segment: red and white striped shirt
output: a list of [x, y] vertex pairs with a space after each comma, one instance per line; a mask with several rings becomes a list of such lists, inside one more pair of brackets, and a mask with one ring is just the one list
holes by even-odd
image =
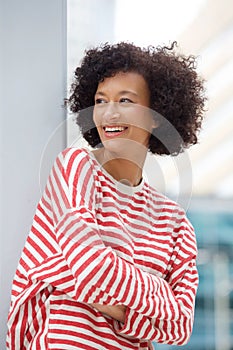
[[[85, 349], [92, 350], [153, 349], [151, 341], [182, 345], [189, 339], [192, 330], [196, 289], [198, 284], [198, 276], [195, 262], [196, 258], [196, 243], [194, 231], [183, 210], [175, 203], [160, 194], [145, 181], [134, 187], [123, 185], [111, 177], [99, 164], [89, 150], [74, 148], [68, 148], [57, 157], [48, 180], [46, 188], [37, 208], [30, 233], [26, 242], [13, 283], [11, 305], [8, 320], [7, 348], [12, 350], [37, 349]], [[89, 304], [94, 303], [113, 305], [122, 304], [126, 306], [126, 318], [124, 324], [103, 314]]]

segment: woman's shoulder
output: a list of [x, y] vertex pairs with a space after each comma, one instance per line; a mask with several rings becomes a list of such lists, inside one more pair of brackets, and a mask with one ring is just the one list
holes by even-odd
[[152, 206], [156, 212], [166, 213], [167, 216], [171, 216], [179, 220], [181, 218], [186, 220], [187, 216], [185, 210], [179, 202], [174, 199], [172, 199], [168, 196], [159, 191], [153, 187], [149, 185], [148, 186], [149, 195]]
[[56, 160], [61, 162], [64, 168], [68, 167], [66, 166], [71, 166], [73, 163], [77, 165], [76, 166], [81, 162], [89, 162], [90, 158], [91, 158], [90, 153], [90, 151], [86, 148], [71, 147], [67, 147], [59, 153], [56, 159]]
[[64, 159], [65, 160], [72, 158], [77, 158], [77, 157], [81, 159], [84, 158], [89, 158], [90, 156], [90, 152], [87, 148], [81, 147], [83, 148], [75, 147], [68, 147], [59, 153], [58, 157], [60, 157]]
[[182, 209], [176, 201], [170, 198], [165, 194], [161, 192], [153, 186], [148, 183], [147, 184], [147, 190], [150, 195], [151, 200], [157, 204], [155, 205], [169, 206], [174, 208], [178, 208]]
[[173, 229], [173, 236], [175, 240], [178, 236], [193, 242], [193, 247], [196, 244], [195, 231], [193, 226], [188, 217], [185, 209], [179, 202], [175, 200], [170, 198], [164, 194], [160, 193], [152, 187], [151, 192], [153, 200], [153, 205], [151, 205], [152, 209], [154, 212], [154, 217], [159, 221], [165, 223]]
[[82, 174], [80, 173], [87, 172], [89, 168], [90, 170], [91, 165], [91, 161], [92, 157], [91, 158], [90, 150], [86, 148], [68, 147], [61, 151], [56, 158], [55, 163], [55, 167], [61, 168], [63, 173], [68, 179], [73, 173], [73, 176], [77, 176], [77, 174]]

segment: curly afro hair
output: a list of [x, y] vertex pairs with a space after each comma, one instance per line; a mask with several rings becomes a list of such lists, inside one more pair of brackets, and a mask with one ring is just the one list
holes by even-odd
[[175, 52], [176, 41], [172, 43], [171, 47], [163, 46], [142, 48], [130, 43], [121, 42], [113, 45], [105, 44], [87, 51], [81, 63], [81, 67], [76, 68], [74, 81], [71, 86], [71, 96], [65, 100], [71, 111], [77, 115], [76, 120], [84, 137], [92, 147], [102, 147], [101, 141], [92, 116], [94, 101], [94, 96], [98, 86], [105, 78], [113, 76], [120, 72], [135, 72], [143, 76], [148, 85], [150, 92], [150, 108], [158, 115], [162, 116], [159, 121], [159, 125], [151, 135], [149, 142], [149, 149], [152, 153], [161, 155], [166, 154], [177, 155], [186, 148], [197, 143], [197, 134], [200, 129], [204, 113], [205, 100], [203, 83], [203, 79], [199, 77], [196, 71], [196, 60], [194, 56], [190, 56], [186, 57]]

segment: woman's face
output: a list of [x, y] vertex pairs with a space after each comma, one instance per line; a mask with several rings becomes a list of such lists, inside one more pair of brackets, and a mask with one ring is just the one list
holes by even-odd
[[99, 83], [95, 96], [95, 102], [93, 118], [101, 140], [105, 148], [111, 151], [115, 152], [125, 146], [130, 148], [135, 146], [142, 145], [148, 148], [149, 140], [152, 129], [155, 125], [150, 108], [150, 92], [147, 84], [142, 75], [134, 72], [129, 72], [125, 73], [121, 72], [112, 77], [105, 78], [104, 81]]

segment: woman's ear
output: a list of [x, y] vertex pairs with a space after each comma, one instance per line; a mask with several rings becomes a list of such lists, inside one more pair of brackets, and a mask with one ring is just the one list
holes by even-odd
[[153, 118], [152, 127], [152, 129], [154, 129], [158, 128], [159, 124], [159, 121], [158, 121]]
[[161, 120], [162, 116], [158, 113], [154, 111], [153, 110], [152, 117], [152, 129], [154, 129], [158, 128], [161, 124]]

